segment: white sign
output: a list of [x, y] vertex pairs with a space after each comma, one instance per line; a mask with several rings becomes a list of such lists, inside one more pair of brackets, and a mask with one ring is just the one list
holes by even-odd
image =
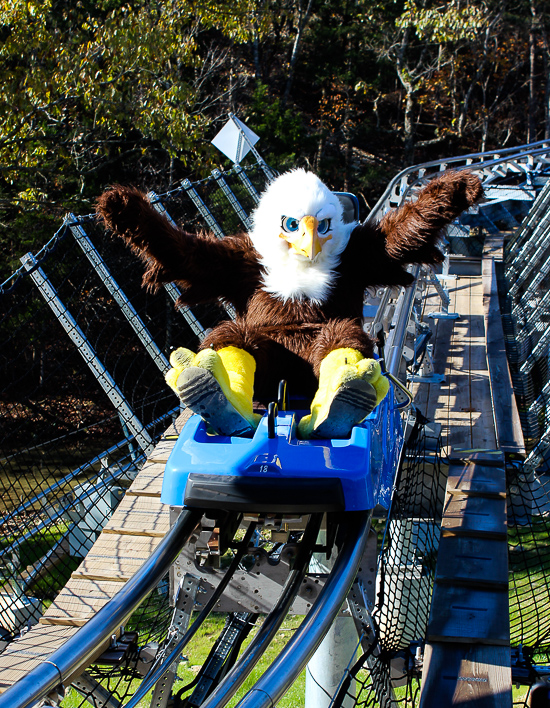
[[230, 113], [230, 119], [211, 142], [217, 148], [229, 158], [233, 162], [239, 164], [249, 151], [258, 141], [259, 137], [241, 121], [234, 115]]

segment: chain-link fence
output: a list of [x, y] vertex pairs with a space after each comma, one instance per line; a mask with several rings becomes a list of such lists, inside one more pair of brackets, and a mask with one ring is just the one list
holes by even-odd
[[[550, 182], [546, 182], [526, 218], [506, 244], [500, 293], [507, 352], [528, 455], [525, 460], [509, 460], [507, 464], [510, 590], [510, 621], [512, 652], [512, 676], [517, 683], [528, 686], [548, 676], [550, 660], [550, 626], [546, 609], [550, 600], [550, 547], [548, 541], [550, 531], [549, 462], [550, 438], [550, 370], [548, 365], [550, 354], [550, 242], [548, 238], [550, 226]], [[529, 692], [518, 696], [515, 705], [526, 705]]]
[[[550, 354], [550, 331], [548, 324], [550, 313], [550, 242], [548, 238], [550, 226], [550, 190], [548, 182], [539, 195], [529, 215], [506, 246], [501, 293], [503, 317], [508, 357], [527, 448], [531, 452], [545, 437], [550, 427], [550, 417], [549, 413], [550, 391], [548, 359]], [[546, 455], [545, 442], [540, 449], [532, 458], [535, 467]]]
[[[5, 642], [37, 620], [87, 553], [158, 438], [179, 411], [179, 403], [163, 381], [171, 348], [183, 345], [195, 350], [205, 330], [229, 314], [216, 305], [177, 310], [173, 306], [180, 293], [172, 284], [154, 295], [141, 288], [142, 266], [117, 239], [111, 238], [93, 216], [79, 217], [68, 215], [62, 227], [39, 253], [24, 255], [22, 267], [0, 287], [0, 355], [4, 372], [0, 396], [0, 481], [2, 488], [0, 539], [2, 558], [0, 569], [0, 632]], [[203, 228], [205, 222], [220, 235], [246, 228], [238, 215], [252, 209], [269, 178], [262, 166], [235, 169], [195, 183], [187, 183], [163, 196], [150, 195], [160, 209], [168, 208], [170, 216], [189, 229]]]

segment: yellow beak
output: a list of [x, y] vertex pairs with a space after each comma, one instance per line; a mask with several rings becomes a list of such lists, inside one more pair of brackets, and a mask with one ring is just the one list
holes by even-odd
[[280, 237], [287, 241], [291, 250], [298, 254], [303, 255], [313, 261], [322, 250], [322, 245], [327, 241], [331, 239], [331, 235], [320, 238], [318, 234], [318, 221], [316, 217], [308, 215], [300, 219], [299, 230], [293, 233], [281, 233]]

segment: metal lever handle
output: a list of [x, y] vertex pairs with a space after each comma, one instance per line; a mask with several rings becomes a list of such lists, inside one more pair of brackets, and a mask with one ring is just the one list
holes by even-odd
[[278, 413], [278, 406], [277, 402], [270, 402], [268, 406], [268, 418], [267, 422], [268, 424], [268, 438], [272, 439], [276, 437], [276, 420]]

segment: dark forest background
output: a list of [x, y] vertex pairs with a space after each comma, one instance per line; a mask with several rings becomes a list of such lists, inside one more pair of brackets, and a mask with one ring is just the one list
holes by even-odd
[[125, 182], [164, 192], [184, 177], [199, 178], [227, 161], [209, 143], [232, 111], [261, 136], [259, 148], [266, 160], [279, 170], [302, 165], [317, 171], [332, 187], [357, 192], [371, 207], [389, 179], [404, 166], [444, 156], [496, 149], [550, 137], [550, 46], [549, 42], [550, 2], [535, 0], [461, 0], [445, 3], [428, 0], [381, 2], [369, 0], [155, 0], [14, 0], [0, 3], [0, 278], [19, 266], [20, 255], [41, 245], [56, 231], [65, 212], [91, 213], [96, 196], [110, 183]]

